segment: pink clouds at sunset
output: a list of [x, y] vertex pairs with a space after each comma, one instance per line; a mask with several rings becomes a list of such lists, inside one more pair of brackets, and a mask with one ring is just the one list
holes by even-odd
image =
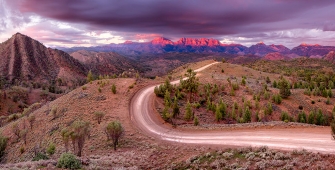
[[198, 38], [202, 37], [213, 38], [223, 41], [242, 44], [249, 46], [257, 42], [263, 41], [268, 44], [281, 44], [292, 47], [302, 42], [326, 45], [335, 45], [335, 19], [332, 14], [335, 7], [335, 2], [331, 0], [298, 0], [294, 1], [280, 0], [240, 0], [236, 1], [224, 0], [185, 0], [181, 1], [165, 0], [145, 0], [141, 1], [135, 0], [122, 1], [110, 0], [99, 0], [95, 1], [87, 0], [46, 0], [42, 2], [37, 0], [0, 0], [0, 40], [2, 41], [8, 38], [15, 32], [21, 32], [39, 40], [49, 46], [86, 46], [110, 43], [119, 43], [127, 40], [138, 41], [148, 41], [156, 37], [161, 36], [176, 40], [182, 37], [191, 37]]

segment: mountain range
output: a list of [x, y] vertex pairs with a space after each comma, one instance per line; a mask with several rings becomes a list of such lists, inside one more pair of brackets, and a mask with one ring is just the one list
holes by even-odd
[[4, 79], [13, 84], [16, 82], [32, 81], [37, 82], [49, 82], [60, 78], [63, 80], [71, 81], [85, 78], [90, 69], [95, 75], [114, 74], [119, 74], [127, 70], [133, 70], [135, 69], [140, 70], [139, 65], [132, 60], [115, 53], [92, 52], [86, 51], [78, 51], [71, 54], [71, 55], [63, 51], [46, 47], [41, 43], [25, 35], [17, 33], [6, 41], [0, 44], [0, 78]]
[[302, 44], [294, 48], [290, 49], [282, 45], [267, 45], [263, 43], [259, 43], [248, 47], [238, 44], [224, 44], [217, 40], [202, 38], [198, 39], [188, 38], [182, 38], [174, 42], [166, 38], [159, 37], [149, 42], [140, 43], [127, 41], [125, 43], [91, 47], [84, 47], [62, 48], [59, 50], [45, 47], [43, 44], [23, 34], [17, 33], [6, 41], [0, 44], [0, 77], [8, 80], [13, 83], [17, 80], [22, 81], [47, 81], [59, 79], [71, 79], [84, 78], [90, 69], [95, 75], [116, 74], [120, 74], [124, 72], [139, 72], [148, 77], [153, 77], [166, 74], [170, 70], [187, 63], [192, 62], [209, 59], [220, 59], [225, 58], [236, 63], [242, 63], [246, 61], [252, 61], [260, 59], [271, 60], [285, 60], [305, 56], [312, 58], [322, 58], [335, 64], [335, 47], [331, 46], [312, 45]]
[[335, 46], [327, 46], [303, 44], [300, 45], [291, 49], [288, 48], [282, 45], [267, 45], [262, 42], [256, 44], [249, 47], [244, 46], [240, 44], [225, 44], [220, 42], [219, 40], [202, 38], [198, 39], [192, 38], [181, 38], [177, 41], [174, 42], [166, 38], [162, 37], [158, 37], [149, 42], [143, 42], [143, 43], [127, 41], [123, 43], [117, 44], [112, 44], [100, 46], [90, 47], [83, 47], [63, 48], [61, 49], [67, 52], [74, 52], [79, 50], [83, 50], [101, 52], [116, 52], [123, 55], [127, 56], [136, 57], [141, 55], [150, 54], [161, 54], [174, 52], [197, 53], [217, 54], [221, 53], [239, 55], [248, 55], [248, 54], [260, 56], [262, 57], [270, 53], [276, 52], [284, 55], [290, 58], [294, 58], [299, 56], [314, 57], [324, 56], [331, 51], [335, 51]]

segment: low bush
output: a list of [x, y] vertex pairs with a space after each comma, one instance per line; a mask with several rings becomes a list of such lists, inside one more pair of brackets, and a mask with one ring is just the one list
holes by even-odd
[[116, 87], [114, 83], [111, 88], [112, 93], [115, 94], [116, 94]]
[[33, 161], [46, 160], [50, 159], [46, 156], [48, 155], [43, 154], [45, 153], [38, 152], [32, 160]]
[[54, 143], [50, 143], [50, 144], [47, 149], [46, 151], [48, 155], [53, 155], [55, 153], [56, 147]]
[[275, 102], [277, 104], [281, 104], [282, 100], [281, 96], [279, 94], [275, 94], [275, 96], [274, 94], [272, 98], [273, 102]]
[[67, 153], [63, 153], [60, 157], [58, 161], [57, 166], [58, 168], [73, 169], [79, 169], [81, 168], [81, 164], [80, 160], [77, 159], [73, 154]]

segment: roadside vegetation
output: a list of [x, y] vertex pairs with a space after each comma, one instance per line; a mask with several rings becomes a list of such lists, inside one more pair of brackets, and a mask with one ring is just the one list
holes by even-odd
[[[297, 74], [308, 78], [298, 81], [293, 81], [294, 76], [290, 75], [267, 76], [260, 78], [255, 78], [249, 71], [240, 77], [230, 76], [224, 72], [222, 66], [235, 67], [229, 64], [225, 64], [214, 68], [212, 73], [206, 75], [212, 75], [212, 80], [207, 81], [201, 80], [205, 77], [200, 78], [196, 77], [196, 73], [192, 69], [188, 69], [184, 75], [184, 79], [180, 78], [180, 83], [176, 85], [172, 85], [168, 77], [162, 85], [156, 87], [154, 91], [158, 99], [161, 104], [156, 105], [163, 119], [175, 125], [190, 124], [196, 125], [207, 124], [232, 124], [239, 123], [260, 122], [277, 121], [306, 123], [325, 126], [330, 124], [333, 119], [334, 108], [332, 112], [328, 105], [334, 105], [333, 100], [333, 92], [335, 77], [330, 73], [321, 74], [314, 68], [314, 72], [308, 71]], [[311, 98], [309, 103], [302, 99], [305, 95], [306, 88], [310, 91], [309, 95]], [[316, 105], [313, 98], [317, 98], [318, 104]], [[320, 108], [319, 105], [325, 105], [328, 107]], [[304, 89], [302, 92], [299, 88]], [[267, 61], [259, 61], [262, 63]]]

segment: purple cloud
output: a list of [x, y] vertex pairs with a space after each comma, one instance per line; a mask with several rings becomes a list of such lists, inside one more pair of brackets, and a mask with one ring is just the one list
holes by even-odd
[[[190, 37], [199, 38], [201, 37], [223, 39], [237, 43], [242, 43], [249, 45], [256, 42], [263, 41], [266, 43], [275, 43], [287, 45], [292, 47], [302, 42], [310, 43], [314, 43], [326, 42], [324, 43], [335, 45], [334, 22], [333, 11], [335, 4], [334, 0], [297, 0], [293, 1], [289, 0], [187, 0], [180, 1], [166, 0], [129, 0], [125, 1], [115, 0], [98, 0], [94, 1], [90, 0], [45, 0], [42, 2], [38, 0], [13, 0], [6, 1], [8, 8], [24, 18], [29, 18], [29, 16], [38, 16], [45, 20], [69, 23], [74, 29], [65, 29], [55, 28], [54, 25], [38, 25], [32, 26], [41, 34], [42, 30], [50, 32], [50, 35], [37, 38], [49, 42], [52, 40], [62, 43], [71, 43], [76, 44], [81, 43], [81, 39], [90, 39], [91, 45], [96, 45], [98, 40], [87, 35], [88, 32], [93, 32], [97, 34], [100, 32], [113, 32], [113, 35], [120, 36], [125, 40], [136, 40], [141, 35], [146, 38], [157, 36], [164, 36], [173, 40], [176, 40], [181, 37]], [[29, 35], [39, 33], [29, 32], [29, 27], [25, 32]], [[3, 22], [0, 18], [0, 25], [6, 25], [6, 18]], [[19, 23], [23, 20], [17, 20], [13, 19], [11, 23]], [[50, 37], [52, 34], [58, 37]]]

